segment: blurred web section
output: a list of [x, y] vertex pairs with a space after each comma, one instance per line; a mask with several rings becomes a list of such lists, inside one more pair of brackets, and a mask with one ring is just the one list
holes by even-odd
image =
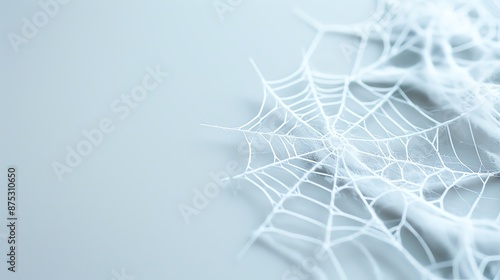
[[[258, 240], [263, 240], [288, 255], [306, 255], [313, 248], [323, 248], [329, 259], [314, 268], [318, 279], [352, 279], [353, 269], [370, 271], [371, 279], [390, 279], [387, 275], [407, 267], [404, 271], [408, 279], [500, 279], [500, 127], [498, 78], [500, 62], [499, 23], [484, 7], [481, 1], [414, 1], [381, 1], [372, 19], [357, 25], [325, 25], [299, 11], [303, 20], [316, 29], [317, 34], [304, 56], [304, 62], [298, 70], [283, 79], [267, 82], [255, 65], [264, 86], [264, 99], [257, 116], [236, 130], [244, 134], [249, 146], [248, 164], [245, 172], [234, 178], [260, 190], [270, 204], [271, 211], [243, 249], [243, 254]], [[317, 53], [325, 38], [332, 35], [339, 34], [355, 37], [358, 43], [353, 50], [351, 43], [352, 67], [347, 73], [337, 73], [317, 63]], [[254, 152], [252, 148], [256, 140], [267, 143], [267, 151]], [[368, 59], [368, 50], [379, 49], [377, 59]]]

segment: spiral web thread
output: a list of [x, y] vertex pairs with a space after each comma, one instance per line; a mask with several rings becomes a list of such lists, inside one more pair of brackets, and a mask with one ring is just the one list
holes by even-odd
[[[317, 35], [304, 56], [304, 61], [297, 71], [280, 80], [267, 81], [261, 76], [264, 87], [264, 101], [256, 117], [236, 130], [243, 133], [249, 145], [249, 156], [246, 171], [235, 177], [260, 190], [268, 200], [272, 210], [244, 248], [244, 253], [255, 241], [266, 238], [289, 253], [299, 252], [302, 245], [322, 248], [329, 259], [316, 269], [321, 279], [352, 279], [340, 252], [343, 246], [354, 246], [365, 264], [364, 268], [372, 271], [373, 279], [386, 279], [380, 261], [384, 253], [378, 246], [390, 247], [401, 262], [407, 263], [421, 279], [500, 279], [500, 220], [498, 195], [500, 163], [500, 121], [496, 75], [500, 60], [499, 28], [497, 22], [478, 1], [442, 1], [382, 1], [371, 20], [357, 25], [323, 25], [307, 15], [301, 14], [305, 21], [317, 30]], [[332, 74], [317, 70], [311, 60], [324, 37], [333, 34], [349, 35], [358, 38], [353, 66], [348, 74]], [[366, 51], [378, 45], [381, 52], [376, 60], [367, 63]], [[268, 150], [255, 152], [256, 143], [265, 143]]]

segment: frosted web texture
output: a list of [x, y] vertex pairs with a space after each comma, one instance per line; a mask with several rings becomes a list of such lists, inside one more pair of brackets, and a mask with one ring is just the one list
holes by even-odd
[[[500, 64], [499, 23], [479, 1], [433, 1], [383, 1], [370, 21], [355, 25], [325, 25], [306, 15], [301, 16], [318, 32], [304, 56], [304, 62], [297, 71], [280, 80], [268, 81], [261, 75], [264, 88], [264, 101], [256, 117], [237, 129], [245, 135], [249, 145], [248, 165], [244, 173], [234, 178], [260, 190], [270, 203], [271, 211], [260, 227], [254, 232], [244, 251], [258, 240], [266, 240], [278, 250], [290, 256], [311, 248], [322, 248], [328, 259], [314, 268], [317, 277], [327, 279], [350, 279], [349, 260], [342, 256], [345, 250], [357, 251], [359, 267], [371, 271], [374, 279], [385, 279], [381, 264], [386, 253], [413, 268], [407, 272], [421, 279], [500, 279], [500, 203], [498, 193], [500, 177], [500, 141], [499, 88], [496, 81]], [[353, 55], [352, 67], [345, 73], [319, 70], [312, 61], [325, 36], [351, 36], [358, 43], [345, 46]], [[256, 142], [266, 144], [266, 151], [255, 151]], [[379, 49], [375, 58], [370, 58], [369, 50]]]

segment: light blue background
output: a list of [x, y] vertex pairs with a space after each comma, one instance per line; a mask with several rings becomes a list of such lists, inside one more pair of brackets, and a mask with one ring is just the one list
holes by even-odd
[[[372, 0], [334, 1], [285, 1], [245, 0], [220, 20], [211, 0], [127, 1], [74, 0], [67, 4], [16, 54], [6, 37], [9, 32], [20, 33], [23, 17], [31, 18], [40, 8], [37, 1], [2, 0], [0, 4], [0, 83], [1, 87], [0, 120], [0, 180], [5, 183], [7, 165], [18, 165], [19, 185], [18, 274], [6, 273], [6, 263], [0, 262], [0, 279], [103, 279], [113, 279], [113, 270], [119, 271], [123, 268], [137, 280], [164, 279], [278, 279], [292, 265], [263, 247], [256, 246], [241, 260], [236, 260], [236, 254], [263, 219], [267, 210], [251, 200], [258, 194], [242, 190], [234, 194], [228, 189], [215, 198], [188, 226], [178, 210], [179, 204], [191, 202], [193, 190], [211, 182], [209, 171], [222, 171], [231, 159], [243, 164], [246, 158], [237, 152], [237, 146], [243, 139], [238, 134], [200, 126], [207, 123], [233, 127], [242, 124], [256, 113], [262, 96], [262, 85], [248, 58], [252, 56], [268, 79], [279, 78], [295, 70], [316, 31], [293, 14], [293, 7], [300, 8], [324, 23], [353, 23], [368, 18], [375, 5]], [[66, 175], [60, 183], [50, 165], [54, 161], [64, 162], [66, 145], [74, 146], [83, 139], [81, 129], [94, 129], [103, 118], [113, 118], [117, 127], [72, 173]], [[111, 103], [140, 83], [146, 67], [158, 65], [171, 75], [126, 119], [120, 122], [110, 110]], [[0, 191], [0, 236], [5, 233], [5, 191]], [[5, 239], [0, 241], [0, 260], [4, 260]], [[339, 61], [344, 62], [339, 48]]]

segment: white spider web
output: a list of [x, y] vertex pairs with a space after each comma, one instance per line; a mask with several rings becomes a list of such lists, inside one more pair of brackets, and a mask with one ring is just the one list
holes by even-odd
[[[497, 191], [500, 171], [500, 132], [498, 90], [495, 80], [500, 64], [500, 45], [498, 41], [498, 24], [478, 1], [440, 1], [383, 2], [369, 22], [354, 26], [324, 25], [305, 15], [304, 19], [317, 30], [317, 35], [304, 56], [304, 63], [297, 71], [280, 80], [267, 81], [261, 76], [264, 87], [264, 101], [256, 117], [236, 130], [244, 133], [249, 145], [248, 165], [245, 172], [236, 177], [262, 191], [273, 209], [242, 251], [246, 250], [258, 239], [270, 240], [273, 246], [291, 255], [309, 246], [322, 248], [329, 259], [314, 269], [318, 277], [328, 279], [352, 279], [342, 252], [346, 246], [358, 252], [363, 269], [372, 271], [373, 279], [385, 279], [381, 264], [384, 254], [393, 254], [413, 268], [413, 273], [424, 279], [500, 279], [500, 204]], [[359, 38], [352, 69], [346, 74], [335, 74], [318, 71], [312, 60], [323, 38], [332, 34], [343, 34]], [[378, 58], [371, 62], [367, 57], [367, 49], [377, 47], [381, 50]], [[256, 141], [267, 143], [267, 152], [253, 152]]]

